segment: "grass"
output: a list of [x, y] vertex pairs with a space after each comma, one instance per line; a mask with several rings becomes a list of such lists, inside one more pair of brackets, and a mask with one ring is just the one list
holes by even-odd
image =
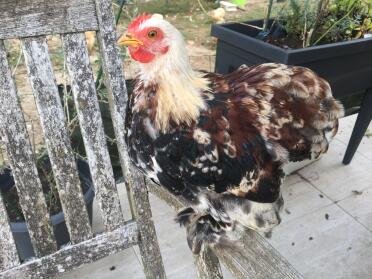
[[[132, 0], [125, 6], [122, 15], [118, 24], [118, 32], [124, 32], [129, 22], [142, 13], [159, 13], [163, 15], [182, 32], [187, 41], [192, 41], [192, 44], [204, 46], [214, 50], [215, 41], [210, 35], [210, 29], [213, 22], [208, 13], [219, 6], [212, 0], [154, 0], [147, 2], [140, 0]], [[265, 1], [253, 1], [255, 4], [249, 5], [252, 0], [249, 0], [246, 11], [241, 10], [231, 13], [226, 13], [226, 21], [244, 21], [252, 19], [263, 18], [265, 14], [265, 9], [266, 5]], [[7, 41], [8, 56], [11, 67], [14, 68], [17, 64], [24, 65], [24, 60], [18, 61], [21, 49], [17, 40]], [[64, 55], [59, 43], [54, 42], [54, 46], [50, 48], [51, 59], [56, 68], [63, 69]], [[114, 0], [114, 10], [115, 14], [118, 12], [119, 6]], [[124, 50], [120, 53], [123, 59], [126, 55]], [[204, 8], [207, 12], [207, 15], [203, 10]], [[57, 41], [54, 37], [52, 41]]]
[[[195, 12], [202, 10], [197, 0], [190, 1], [188, 0], [154, 0], [149, 2], [139, 1], [130, 1], [134, 4], [129, 4], [130, 7], [131, 5], [135, 6], [134, 12], [135, 11], [138, 13], [159, 13], [163, 14], [176, 13], [190, 13]], [[200, 2], [206, 10], [210, 10], [218, 6], [212, 1], [201, 0]]]
[[[199, 1], [195, 0], [191, 1], [187, 0], [155, 0], [147, 2], [137, 0], [132, 2], [126, 6], [123, 14], [119, 22], [118, 27], [119, 32], [124, 32], [126, 27], [130, 21], [140, 14], [145, 13], [159, 13], [165, 16], [165, 18], [177, 27], [184, 36], [186, 40], [197, 46], [204, 46], [210, 49], [215, 49], [215, 39], [210, 36], [210, 30], [213, 22], [208, 13], [219, 6], [212, 0], [200, 0], [202, 7], [199, 5]], [[258, 2], [251, 6], [250, 6], [248, 0], [247, 11], [239, 10], [236, 12], [226, 13], [226, 21], [236, 21], [240, 22], [252, 19], [263, 18], [265, 13], [265, 1]], [[202, 10], [204, 9], [207, 13], [207, 14]]]

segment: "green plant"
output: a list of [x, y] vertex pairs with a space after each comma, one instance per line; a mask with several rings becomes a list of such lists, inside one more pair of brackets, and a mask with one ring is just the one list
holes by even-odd
[[324, 3], [328, 0], [322, 0], [317, 3], [313, 1], [307, 0], [289, 0], [289, 9], [283, 9], [282, 14], [279, 15], [279, 22], [288, 35], [289, 38], [293, 40], [293, 39], [298, 38], [301, 40], [303, 47], [309, 46], [314, 30], [318, 24], [320, 16], [323, 12]]
[[372, 2], [369, 0], [318, 0], [314, 1], [310, 0], [289, 0], [287, 8], [282, 10], [277, 20], [279, 24], [285, 31], [289, 40], [297, 40], [302, 43], [302, 47], [306, 47], [314, 45], [343, 41], [361, 38], [367, 33], [372, 31], [372, 24], [371, 20], [372, 12]]
[[355, 34], [354, 38], [357, 39], [368, 33], [371, 29], [372, 31], [372, 22], [371, 18], [364, 18], [362, 24], [354, 28], [354, 29], [357, 33]]

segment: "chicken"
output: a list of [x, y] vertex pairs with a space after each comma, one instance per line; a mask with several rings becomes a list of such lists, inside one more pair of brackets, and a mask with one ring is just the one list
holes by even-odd
[[190, 206], [180, 211], [175, 219], [186, 227], [188, 244], [194, 253], [198, 253], [204, 243], [211, 245], [233, 245], [232, 232], [241, 231], [240, 228], [249, 228], [269, 235], [273, 228], [280, 223], [280, 211], [284, 205], [280, 190], [284, 176], [283, 167], [286, 163], [319, 157], [327, 151], [330, 138], [337, 132], [338, 120], [344, 113], [340, 103], [333, 98], [329, 84], [309, 69], [301, 67], [270, 63], [249, 67], [244, 65], [230, 74], [202, 73], [192, 70], [182, 36], [178, 30], [159, 15], [141, 15], [130, 24], [126, 33], [120, 37], [118, 44], [127, 46], [131, 57], [139, 62], [140, 70], [135, 88], [128, 104], [126, 120], [126, 140], [131, 160], [142, 172], [175, 195], [184, 197], [190, 202]]
[[87, 45], [88, 50], [90, 55], [94, 52], [95, 36], [95, 31], [88, 31], [86, 32], [85, 33], [85, 34]]
[[210, 13], [212, 18], [215, 23], [224, 23], [225, 21], [224, 16], [225, 18], [225, 9], [221, 8], [217, 8], [217, 9], [211, 11], [211, 13]]

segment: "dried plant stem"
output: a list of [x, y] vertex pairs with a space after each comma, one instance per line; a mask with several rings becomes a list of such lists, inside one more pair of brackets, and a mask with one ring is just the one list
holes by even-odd
[[66, 59], [64, 60], [63, 69], [63, 77], [64, 85], [63, 83], [64, 89], [64, 96], [63, 94], [64, 102], [64, 107], [67, 121], [67, 125], [69, 125], [70, 121], [70, 116], [68, 104], [68, 96], [69, 92], [67, 90], [67, 85], [66, 68]]
[[36, 147], [35, 132], [35, 128], [33, 120], [32, 119], [30, 120], [32, 132], [32, 144], [33, 152], [36, 153]]
[[323, 16], [323, 12], [328, 5], [329, 4], [329, 0], [319, 0], [317, 8], [317, 15], [313, 25], [312, 28], [310, 28], [309, 32], [305, 46], [310, 46], [312, 41], [313, 41], [313, 37], [315, 33], [314, 31], [316, 30], [319, 24], [319, 23]]
[[4, 146], [0, 145], [0, 174], [3, 167], [4, 168], [6, 162], [5, 161], [7, 160], [5, 160], [3, 152], [4, 152], [3, 147]]
[[268, 28], [268, 23], [270, 19], [273, 3], [273, 0], [269, 0], [267, 13], [266, 17], [264, 21], [263, 30], [265, 32], [267, 32]]
[[[303, 49], [306, 45], [307, 37], [307, 7], [306, 5], [305, 7], [304, 22], [303, 36]], [[306, 4], [307, 6], [307, 1], [306, 0]]]
[[21, 49], [21, 45], [19, 48], [19, 53], [16, 64], [13, 71], [12, 72], [12, 77], [14, 77], [17, 71], [17, 69], [23, 56], [22, 54], [23, 54]]
[[203, 12], [204, 13], [209, 17], [210, 16], [206, 10], [205, 9], [200, 0], [198, 0], [198, 3]]
[[240, 24], [246, 26], [256, 29], [260, 30], [264, 30], [262, 29], [264, 28], [260, 27], [246, 23], [242, 22], [232, 22], [235, 23]]
[[318, 44], [333, 28], [348, 16], [349, 16], [352, 11], [353, 11], [356, 6], [357, 5], [355, 5], [357, 1], [354, 1], [353, 5], [352, 6], [348, 12], [341, 18], [337, 21], [320, 36], [316, 41], [312, 44], [313, 46]]

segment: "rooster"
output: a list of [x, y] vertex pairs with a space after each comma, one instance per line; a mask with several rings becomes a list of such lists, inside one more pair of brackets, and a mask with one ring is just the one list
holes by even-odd
[[286, 163], [316, 158], [327, 151], [330, 138], [337, 132], [338, 120], [343, 114], [343, 106], [333, 98], [329, 84], [309, 69], [301, 67], [270, 63], [249, 67], [244, 65], [228, 75], [196, 72], [191, 68], [184, 41], [180, 32], [160, 15], [141, 15], [128, 26], [127, 32], [118, 39], [119, 46], [127, 46], [131, 57], [139, 62], [140, 70], [134, 90], [128, 103], [126, 122], [126, 140], [131, 160], [143, 173], [175, 195], [184, 197], [191, 205], [178, 213], [176, 220], [187, 229], [187, 241], [192, 252], [199, 253], [202, 245], [228, 245], [234, 243], [230, 233], [245, 227], [267, 234], [280, 222], [280, 211], [283, 205], [280, 189], [284, 176], [283, 167]]

